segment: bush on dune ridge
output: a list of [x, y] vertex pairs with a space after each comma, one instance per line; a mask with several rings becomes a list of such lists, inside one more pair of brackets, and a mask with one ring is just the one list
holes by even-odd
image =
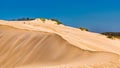
[[56, 19], [49, 19], [56, 22], [57, 22], [58, 25], [61, 24], [63, 23]]
[[86, 28], [82, 27], [78, 28], [81, 29], [83, 31], [90, 31]]
[[105, 33], [100, 33], [107, 36], [107, 38], [114, 39], [115, 38], [119, 38], [120, 36], [120, 32], [103, 32]]
[[40, 18], [40, 21], [41, 19], [44, 23], [46, 19], [47, 18]]
[[28, 21], [35, 20], [35, 18], [31, 18], [27, 17], [26, 18], [22, 17], [24, 18], [12, 19], [9, 21]]
[[[38, 18], [33, 18], [25, 17], [27, 18], [22, 17], [24, 18], [12, 19], [9, 21], [29, 21], [37, 19]], [[63, 24], [63, 23], [56, 19], [52, 19], [44, 18], [40, 18], [38, 19], [42, 20], [44, 23], [46, 19], [51, 20], [57, 22], [58, 26], [59, 24]]]

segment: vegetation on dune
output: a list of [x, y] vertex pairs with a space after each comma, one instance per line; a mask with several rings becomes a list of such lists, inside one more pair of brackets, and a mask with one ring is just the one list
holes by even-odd
[[120, 39], [120, 36], [114, 36], [119, 39]]
[[58, 25], [61, 24], [63, 23], [56, 19], [49, 19], [56, 22], [57, 22]]
[[120, 38], [120, 32], [103, 32], [105, 33], [100, 33], [107, 36], [107, 38], [109, 38], [113, 39], [114, 37], [119, 38]]
[[[57, 22], [58, 25], [63, 23], [56, 19], [47, 19], [50, 20]], [[40, 21], [41, 19], [44, 23], [45, 21], [45, 20], [48, 18], [40, 18]]]
[[110, 35], [107, 35], [107, 38], [114, 39], [114, 36]]
[[40, 21], [41, 19], [44, 23], [46, 19], [47, 18], [40, 18]]
[[81, 29], [83, 31], [90, 31], [86, 28], [82, 27], [78, 28]]
[[100, 34], [107, 35], [118, 36], [120, 36], [120, 32], [105, 32]]
[[35, 20], [35, 18], [31, 18], [27, 17], [25, 18], [21, 18], [9, 20], [12, 21], [28, 21]]
[[[9, 21], [28, 21], [35, 20], [37, 18], [33, 18], [25, 17], [27, 18], [22, 17], [24, 18], [13, 19]], [[58, 25], [63, 23], [56, 19], [47, 19], [50, 20], [57, 22]], [[38, 18], [41, 20], [42, 20], [44, 23], [47, 18]]]

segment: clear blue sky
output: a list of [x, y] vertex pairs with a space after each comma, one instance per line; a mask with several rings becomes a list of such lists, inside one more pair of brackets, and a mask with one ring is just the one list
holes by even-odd
[[87, 28], [91, 30], [92, 31], [98, 32], [111, 31], [119, 31], [120, 33], [120, 0], [0, 0], [0, 19], [4, 19], [6, 20], [19, 18], [23, 17], [38, 18], [36, 17], [45, 18], [55, 18], [59, 20], [65, 24], [71, 26], [76, 27], [80, 27], [82, 26]]

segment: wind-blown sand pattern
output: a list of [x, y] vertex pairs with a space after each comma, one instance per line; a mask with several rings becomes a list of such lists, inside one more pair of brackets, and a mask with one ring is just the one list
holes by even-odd
[[95, 33], [88, 32], [84, 31], [82, 31], [79, 29], [74, 28], [62, 25], [57, 25], [53, 23], [52, 24], [49, 22], [53, 22], [48, 20], [43, 23], [40, 23], [42, 22], [38, 20], [28, 21], [2, 21], [1, 19], [0, 24], [0, 68], [119, 68], [120, 66], [120, 45], [119, 47], [120, 41], [116, 39], [114, 40], [109, 39], [102, 35]]

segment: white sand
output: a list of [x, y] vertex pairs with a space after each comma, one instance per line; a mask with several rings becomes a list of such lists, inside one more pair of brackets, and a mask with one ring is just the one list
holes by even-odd
[[102, 35], [95, 33], [90, 32], [82, 31], [79, 29], [74, 28], [62, 25], [50, 24], [51, 21], [45, 21], [49, 23], [41, 23], [40, 21], [15, 21], [2, 21], [1, 19], [0, 24], [0, 68], [118, 68], [120, 64], [120, 45], [119, 47], [120, 41], [116, 39], [116, 40], [109, 39]]

